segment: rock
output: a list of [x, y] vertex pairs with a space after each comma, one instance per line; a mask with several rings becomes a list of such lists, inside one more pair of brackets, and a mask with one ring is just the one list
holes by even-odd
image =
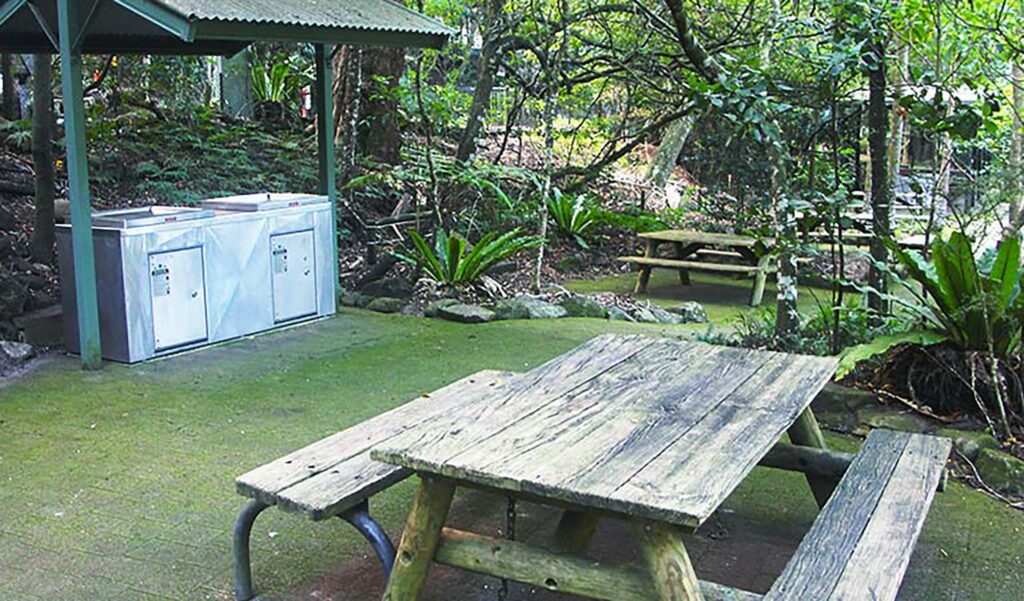
[[877, 428], [917, 433], [922, 433], [930, 429], [930, 423], [924, 418], [912, 413], [900, 412], [878, 405], [871, 405], [860, 408], [856, 413], [860, 423], [871, 428]]
[[377, 297], [367, 304], [366, 308], [370, 310], [382, 313], [397, 313], [401, 311], [406, 304], [406, 301], [401, 299], [390, 297]]
[[498, 319], [553, 319], [567, 316], [567, 310], [561, 306], [525, 296], [521, 296], [513, 299], [504, 299], [495, 304], [494, 311]]
[[877, 396], [871, 392], [839, 385], [832, 383], [828, 383], [813, 401], [814, 410], [833, 411], [837, 412], [846, 411], [854, 412], [863, 407], [877, 404]]
[[649, 308], [645, 307], [636, 307], [632, 313], [633, 321], [644, 323], [659, 323], [659, 320]]
[[616, 306], [613, 306], [608, 309], [608, 319], [612, 321], [627, 321], [632, 322], [636, 320], [621, 308]]
[[343, 292], [340, 297], [339, 301], [341, 305], [350, 307], [365, 308], [374, 298], [360, 292]]
[[465, 323], [480, 323], [492, 321], [497, 317], [495, 312], [477, 305], [463, 304], [460, 303], [444, 307], [438, 310], [438, 316], [443, 319], [456, 322]]
[[24, 314], [14, 319], [13, 324], [20, 332], [21, 338], [30, 344], [38, 346], [49, 346], [59, 344], [63, 338], [63, 322], [62, 307], [58, 304], [43, 309]]
[[649, 310], [659, 323], [674, 324], [678, 324], [683, 323], [683, 318], [679, 315], [668, 311], [659, 307], [652, 306]]
[[455, 305], [460, 304], [457, 299], [447, 298], [443, 298], [438, 300], [434, 301], [427, 305], [424, 311], [424, 315], [427, 317], [439, 317], [439, 313], [441, 309]]
[[20, 342], [5, 340], [0, 340], [0, 353], [2, 353], [8, 358], [16, 362], [23, 362], [33, 357], [35, 353], [34, 348], [28, 344]]
[[978, 454], [975, 466], [979, 474], [986, 484], [1001, 492], [1013, 495], [1024, 495], [1024, 461], [1006, 453], [993, 449], [981, 449]]
[[363, 294], [376, 298], [381, 297], [400, 298], [407, 299], [412, 296], [414, 289], [414, 285], [402, 277], [386, 277], [368, 283], [361, 287], [359, 291]]
[[994, 437], [987, 432], [983, 431], [958, 430], [950, 428], [943, 428], [934, 433], [937, 435], [951, 439], [959, 452], [970, 460], [975, 461], [978, 457], [979, 453], [984, 449], [998, 449], [1002, 446]]
[[708, 317], [707, 312], [701, 304], [695, 301], [688, 301], [679, 305], [667, 308], [668, 311], [677, 315], [682, 318], [680, 323], [708, 323]]
[[602, 318], [608, 317], [608, 309], [590, 297], [584, 296], [572, 296], [563, 300], [560, 304], [565, 310], [569, 317], [579, 317]]
[[12, 252], [14, 247], [14, 244], [11, 237], [7, 235], [0, 232], [0, 257], [6, 256]]

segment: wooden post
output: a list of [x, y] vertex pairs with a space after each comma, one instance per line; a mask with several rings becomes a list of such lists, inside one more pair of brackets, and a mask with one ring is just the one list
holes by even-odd
[[[687, 286], [691, 284], [689, 270], [685, 269], [679, 269], [679, 276], [681, 285]], [[684, 246], [682, 242], [675, 242], [674, 245], [677, 259], [682, 261], [686, 259]]]
[[80, 37], [81, 17], [79, 13], [82, 3], [75, 0], [58, 0], [57, 4], [63, 101], [65, 118], [68, 188], [72, 229], [72, 244], [77, 318], [81, 359], [84, 369], [97, 369], [101, 366], [102, 358], [92, 227], [86, 144], [86, 126], [83, 97], [81, 52], [74, 42]]
[[583, 554], [588, 548], [597, 528], [599, 517], [593, 514], [582, 512], [565, 510], [562, 515], [555, 531], [553, 545], [555, 551], [562, 553]]
[[329, 45], [314, 44], [316, 81], [314, 87], [314, 95], [316, 106], [318, 153], [319, 193], [328, 197], [331, 205], [332, 269], [332, 276], [335, 288], [335, 299], [340, 298], [341, 288], [339, 275], [338, 222], [338, 204], [336, 178], [335, 141], [333, 127], [333, 74], [330, 62], [331, 49]]
[[755, 275], [754, 283], [751, 295], [750, 306], [757, 307], [761, 304], [766, 284], [767, 274], [771, 259], [770, 255], [766, 254], [759, 259], [757, 266], [758, 270]]
[[660, 601], [705, 601], [691, 562], [683, 544], [681, 530], [677, 527], [666, 524], [653, 522], [643, 522], [635, 525], [635, 529], [641, 541], [644, 556]]
[[[811, 408], [807, 406], [788, 431], [791, 442], [796, 445], [823, 449], [827, 449], [823, 434]], [[824, 507], [838, 484], [838, 479], [807, 474], [807, 479], [819, 507]]]
[[455, 487], [454, 482], [422, 474], [418, 495], [410, 512], [397, 554], [395, 564], [382, 601], [416, 601], [421, 591], [434, 556], [454, 493]]
[[[635, 294], [646, 292], [649, 281], [652, 268], [650, 265], [641, 265], [634, 291]], [[646, 247], [644, 256], [647, 258], [652, 258], [656, 256], [659, 242], [653, 239], [648, 238], [646, 241]]]

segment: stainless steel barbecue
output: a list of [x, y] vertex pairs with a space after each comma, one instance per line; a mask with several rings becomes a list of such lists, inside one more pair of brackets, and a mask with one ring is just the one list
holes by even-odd
[[[328, 197], [304, 194], [261, 194], [212, 199], [195, 208], [156, 206], [94, 213], [93, 224], [103, 358], [125, 362], [135, 362], [335, 313], [330, 212]], [[70, 351], [79, 351], [70, 226], [59, 226], [58, 237], [65, 320], [65, 342]]]

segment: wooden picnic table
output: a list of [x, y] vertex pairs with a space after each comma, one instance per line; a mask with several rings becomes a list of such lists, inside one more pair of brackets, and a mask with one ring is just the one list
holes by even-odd
[[[523, 374], [450, 405], [445, 413], [426, 419], [372, 449], [373, 459], [414, 470], [422, 480], [384, 597], [387, 601], [416, 601], [432, 561], [596, 599], [659, 599], [664, 600], [757, 599], [761, 596], [697, 579], [681, 535], [705, 522], [758, 463], [798, 470], [825, 446], [808, 404], [832, 377], [837, 360], [638, 336], [605, 335]], [[555, 534], [555, 550], [582, 553], [600, 516], [628, 519], [643, 550], [649, 574], [584, 558], [443, 527], [455, 487], [473, 487], [563, 508], [564, 514]], [[820, 505], [828, 499], [839, 477], [829, 478], [822, 469], [805, 472]], [[791, 444], [777, 442], [788, 431]]]
[[[652, 268], [666, 268], [678, 270], [681, 284], [690, 285], [689, 271], [694, 270], [753, 276], [754, 282], [750, 302], [751, 306], [758, 306], [762, 301], [767, 275], [772, 269], [772, 255], [773, 239], [761, 239], [750, 236], [685, 230], [665, 230], [638, 234], [645, 242], [644, 256], [631, 256], [619, 257], [620, 261], [639, 265], [640, 269], [635, 288], [636, 293], [646, 292]], [[673, 254], [667, 257], [658, 256], [659, 248], [665, 244], [672, 244]], [[711, 258], [726, 258], [730, 262], [710, 261]]]

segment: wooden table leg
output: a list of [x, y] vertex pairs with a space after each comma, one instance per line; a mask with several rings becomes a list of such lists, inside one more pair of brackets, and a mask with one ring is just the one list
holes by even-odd
[[[685, 254], [685, 248], [682, 242], [675, 242], [674, 244], [677, 260], [685, 260], [689, 253]], [[680, 283], [685, 286], [691, 285], [689, 270], [687, 269], [679, 269], [678, 274], [679, 272]]]
[[751, 295], [750, 304], [751, 307], [757, 307], [762, 303], [764, 293], [769, 265], [771, 260], [769, 255], [765, 255], [758, 260], [757, 266], [758, 270], [755, 275], [754, 283]]
[[575, 554], [582, 554], [586, 552], [595, 533], [599, 520], [595, 514], [566, 510], [562, 514], [554, 535], [554, 542], [553, 547], [556, 552]]
[[421, 474], [421, 481], [419, 491], [408, 518], [398, 551], [394, 567], [383, 597], [383, 601], [417, 601], [440, 538], [455, 489], [455, 482]]
[[[641, 265], [634, 291], [635, 294], [646, 292], [650, 277], [652, 267], [648, 265]], [[655, 258], [659, 242], [652, 239], [646, 239], [645, 258]]]
[[[788, 430], [790, 441], [796, 445], [823, 449], [827, 449], [823, 434], [811, 408], [807, 407]], [[822, 476], [808, 474], [806, 478], [819, 506], [823, 508], [838, 484], [837, 480]]]
[[682, 531], [677, 527], [667, 524], [652, 522], [642, 522], [634, 526], [641, 541], [643, 553], [657, 593], [659, 601], [704, 601], [703, 593], [682, 540]]

